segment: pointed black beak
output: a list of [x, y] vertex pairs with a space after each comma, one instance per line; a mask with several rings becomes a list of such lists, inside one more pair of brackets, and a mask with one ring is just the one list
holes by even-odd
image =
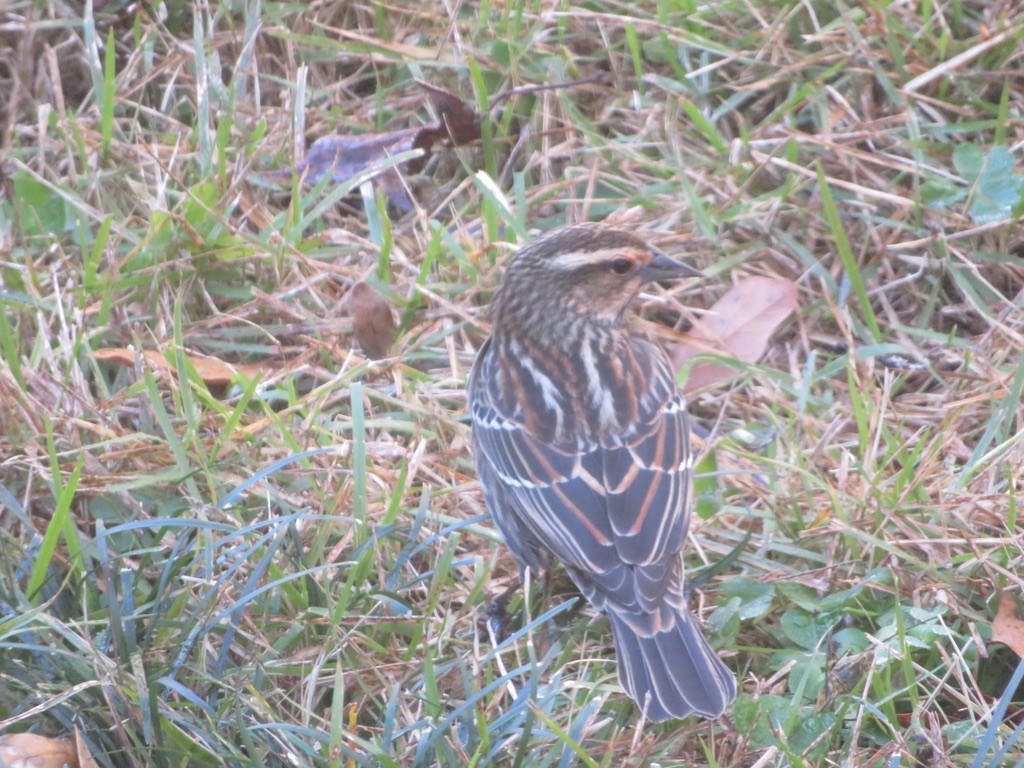
[[663, 253], [652, 249], [655, 257], [637, 272], [643, 281], [656, 281], [694, 277], [704, 277], [703, 273], [681, 262], [674, 260]]

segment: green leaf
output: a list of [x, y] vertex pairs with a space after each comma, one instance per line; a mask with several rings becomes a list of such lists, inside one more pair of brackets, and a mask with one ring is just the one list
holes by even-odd
[[984, 155], [981, 148], [973, 144], [961, 144], [954, 149], [952, 158], [954, 167], [957, 173], [969, 181], [973, 181], [980, 175], [984, 162]]
[[17, 217], [20, 221], [25, 234], [30, 236], [46, 234], [58, 236], [67, 231], [68, 221], [65, 200], [49, 186], [24, 172], [17, 172], [13, 179], [14, 199], [18, 208]]
[[73, 523], [70, 516], [70, 508], [76, 492], [84, 461], [79, 460], [67, 483], [57, 489], [57, 498], [55, 508], [37, 551], [36, 559], [29, 577], [26, 593], [34, 602], [41, 603], [46, 598], [39, 593], [54, 559], [61, 532], [65, 534], [65, 542], [69, 556], [76, 554], [79, 556], [71, 558], [77, 565], [81, 564], [80, 553]]
[[705, 620], [705, 626], [709, 636], [722, 641], [727, 645], [734, 644], [739, 633], [742, 605], [741, 599], [735, 597], [721, 604], [712, 611]]
[[808, 650], [813, 650], [819, 646], [822, 638], [835, 622], [832, 617], [813, 616], [798, 609], [790, 609], [783, 614], [780, 621], [780, 625], [787, 638], [799, 647]]
[[[816, 700], [821, 689], [825, 683], [826, 676], [821, 663], [809, 658], [804, 660], [796, 662], [790, 670], [787, 680], [787, 686], [790, 692], [794, 694], [798, 693], [806, 700], [812, 701]], [[822, 659], [822, 654], [816, 654], [817, 658]]]
[[732, 718], [738, 732], [743, 733], [752, 749], [762, 749], [776, 745], [775, 728], [781, 727], [791, 706], [791, 700], [787, 697], [771, 694], [764, 694], [755, 699], [740, 696], [733, 707]]
[[701, 459], [695, 468], [693, 486], [695, 498], [695, 511], [702, 520], [711, 519], [722, 507], [722, 501], [718, 481], [718, 470], [716, 452], [712, 447]]
[[831, 647], [835, 649], [840, 656], [848, 654], [862, 653], [871, 647], [872, 641], [863, 630], [850, 627], [845, 627], [838, 630], [831, 636], [829, 640]]
[[738, 616], [744, 620], [755, 619], [767, 615], [770, 610], [775, 593], [774, 584], [765, 583], [744, 577], [735, 577], [723, 582], [720, 587], [721, 593], [727, 598], [738, 599]]
[[1004, 146], [995, 146], [986, 151], [974, 144], [963, 144], [956, 147], [953, 153], [954, 168], [972, 185], [969, 215], [974, 222], [984, 224], [1011, 218], [1015, 209], [1021, 202], [1024, 191], [1024, 178], [1016, 172], [1016, 161], [1011, 151]]
[[820, 612], [821, 608], [822, 599], [816, 591], [802, 584], [791, 582], [777, 582], [776, 588], [779, 595], [787, 599], [799, 607], [809, 612], [814, 613]]
[[968, 190], [944, 180], [931, 180], [920, 186], [918, 190], [918, 196], [921, 203], [926, 206], [936, 208], [945, 208], [964, 199]]
[[819, 161], [816, 168], [818, 184], [825, 219], [829, 226], [837, 250], [852, 291], [860, 306], [866, 323], [874, 341], [881, 341], [884, 337], [881, 331], [865, 286], [864, 279], [842, 224], [841, 218], [830, 189], [823, 167]]
[[993, 146], [986, 155], [984, 165], [981, 174], [982, 181], [987, 178], [992, 179], [998, 179], [1008, 174], [1014, 173], [1016, 166], [1016, 162], [1011, 152], [1005, 146]]
[[1024, 177], [1015, 173], [1016, 163], [1012, 153], [1005, 147], [997, 146], [992, 148], [985, 159], [985, 163], [977, 182], [977, 187], [970, 211], [971, 218], [978, 223], [985, 223], [1010, 218], [1021, 199], [1024, 188]]
[[1024, 178], [1018, 175], [1004, 175], [997, 180], [991, 178], [985, 173], [979, 183], [978, 189], [970, 207], [970, 216], [977, 223], [982, 224], [1011, 218], [1024, 190]]
[[861, 595], [865, 588], [863, 584], [859, 584], [849, 589], [831, 593], [827, 595], [821, 600], [818, 611], [822, 612], [832, 612], [846, 609], [849, 603]]
[[[822, 748], [823, 735], [833, 728], [836, 722], [836, 716], [829, 712], [822, 712], [817, 714], [809, 714], [805, 717], [799, 719], [798, 726], [795, 731], [787, 735], [786, 746], [799, 754], [804, 754], [817, 743]], [[804, 764], [821, 764], [816, 760], [812, 760]]]

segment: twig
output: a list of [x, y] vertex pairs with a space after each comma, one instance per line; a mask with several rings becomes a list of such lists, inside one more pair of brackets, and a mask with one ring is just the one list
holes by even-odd
[[514, 96], [548, 90], [553, 90], [563, 88], [569, 88], [600, 81], [605, 77], [605, 72], [597, 72], [592, 75], [577, 80], [546, 84], [521, 86], [502, 91], [494, 95], [490, 100], [491, 107]]

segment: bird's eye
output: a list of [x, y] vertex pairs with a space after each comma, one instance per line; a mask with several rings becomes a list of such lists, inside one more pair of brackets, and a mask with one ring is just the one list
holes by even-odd
[[633, 266], [633, 262], [628, 259], [620, 258], [610, 262], [610, 269], [617, 274], [622, 275], [627, 274]]

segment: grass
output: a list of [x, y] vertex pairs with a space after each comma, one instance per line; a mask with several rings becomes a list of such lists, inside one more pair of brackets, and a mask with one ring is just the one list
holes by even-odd
[[[99, 765], [632, 766], [1021, 765], [1014, 654], [987, 642], [1001, 589], [1021, 589], [1017, 499], [1023, 475], [1024, 273], [1019, 241], [1023, 13], [1013, 4], [672, 1], [393, 3], [128, 3], [8, 2], [0, 12], [0, 553], [0, 733], [80, 734]], [[616, 680], [607, 624], [561, 587], [549, 603], [526, 600], [524, 619], [496, 649], [484, 629], [485, 603], [508, 586], [516, 569], [486, 517], [468, 450], [464, 385], [511, 242], [570, 220], [622, 220], [707, 272], [704, 284], [663, 290], [649, 315], [685, 326], [742, 276], [788, 277], [800, 286], [800, 309], [756, 367], [690, 401], [703, 449], [699, 511], [686, 562], [699, 574], [740, 547], [738, 557], [703, 582], [694, 604], [743, 690], [723, 720], [644, 725]], [[436, 153], [410, 182], [418, 208], [400, 215], [361, 181], [275, 187], [263, 174], [291, 166], [311, 140], [334, 133], [374, 133], [430, 123], [434, 114], [415, 79], [446, 87], [487, 114], [481, 142]], [[401, 322], [394, 358], [374, 364], [354, 349], [345, 296], [360, 278], [382, 290]], [[211, 385], [208, 361], [260, 365], [262, 377]], [[603, 72], [601, 81], [495, 99], [509, 88], [587, 78]], [[129, 366], [102, 359], [101, 349], [119, 349]]]

